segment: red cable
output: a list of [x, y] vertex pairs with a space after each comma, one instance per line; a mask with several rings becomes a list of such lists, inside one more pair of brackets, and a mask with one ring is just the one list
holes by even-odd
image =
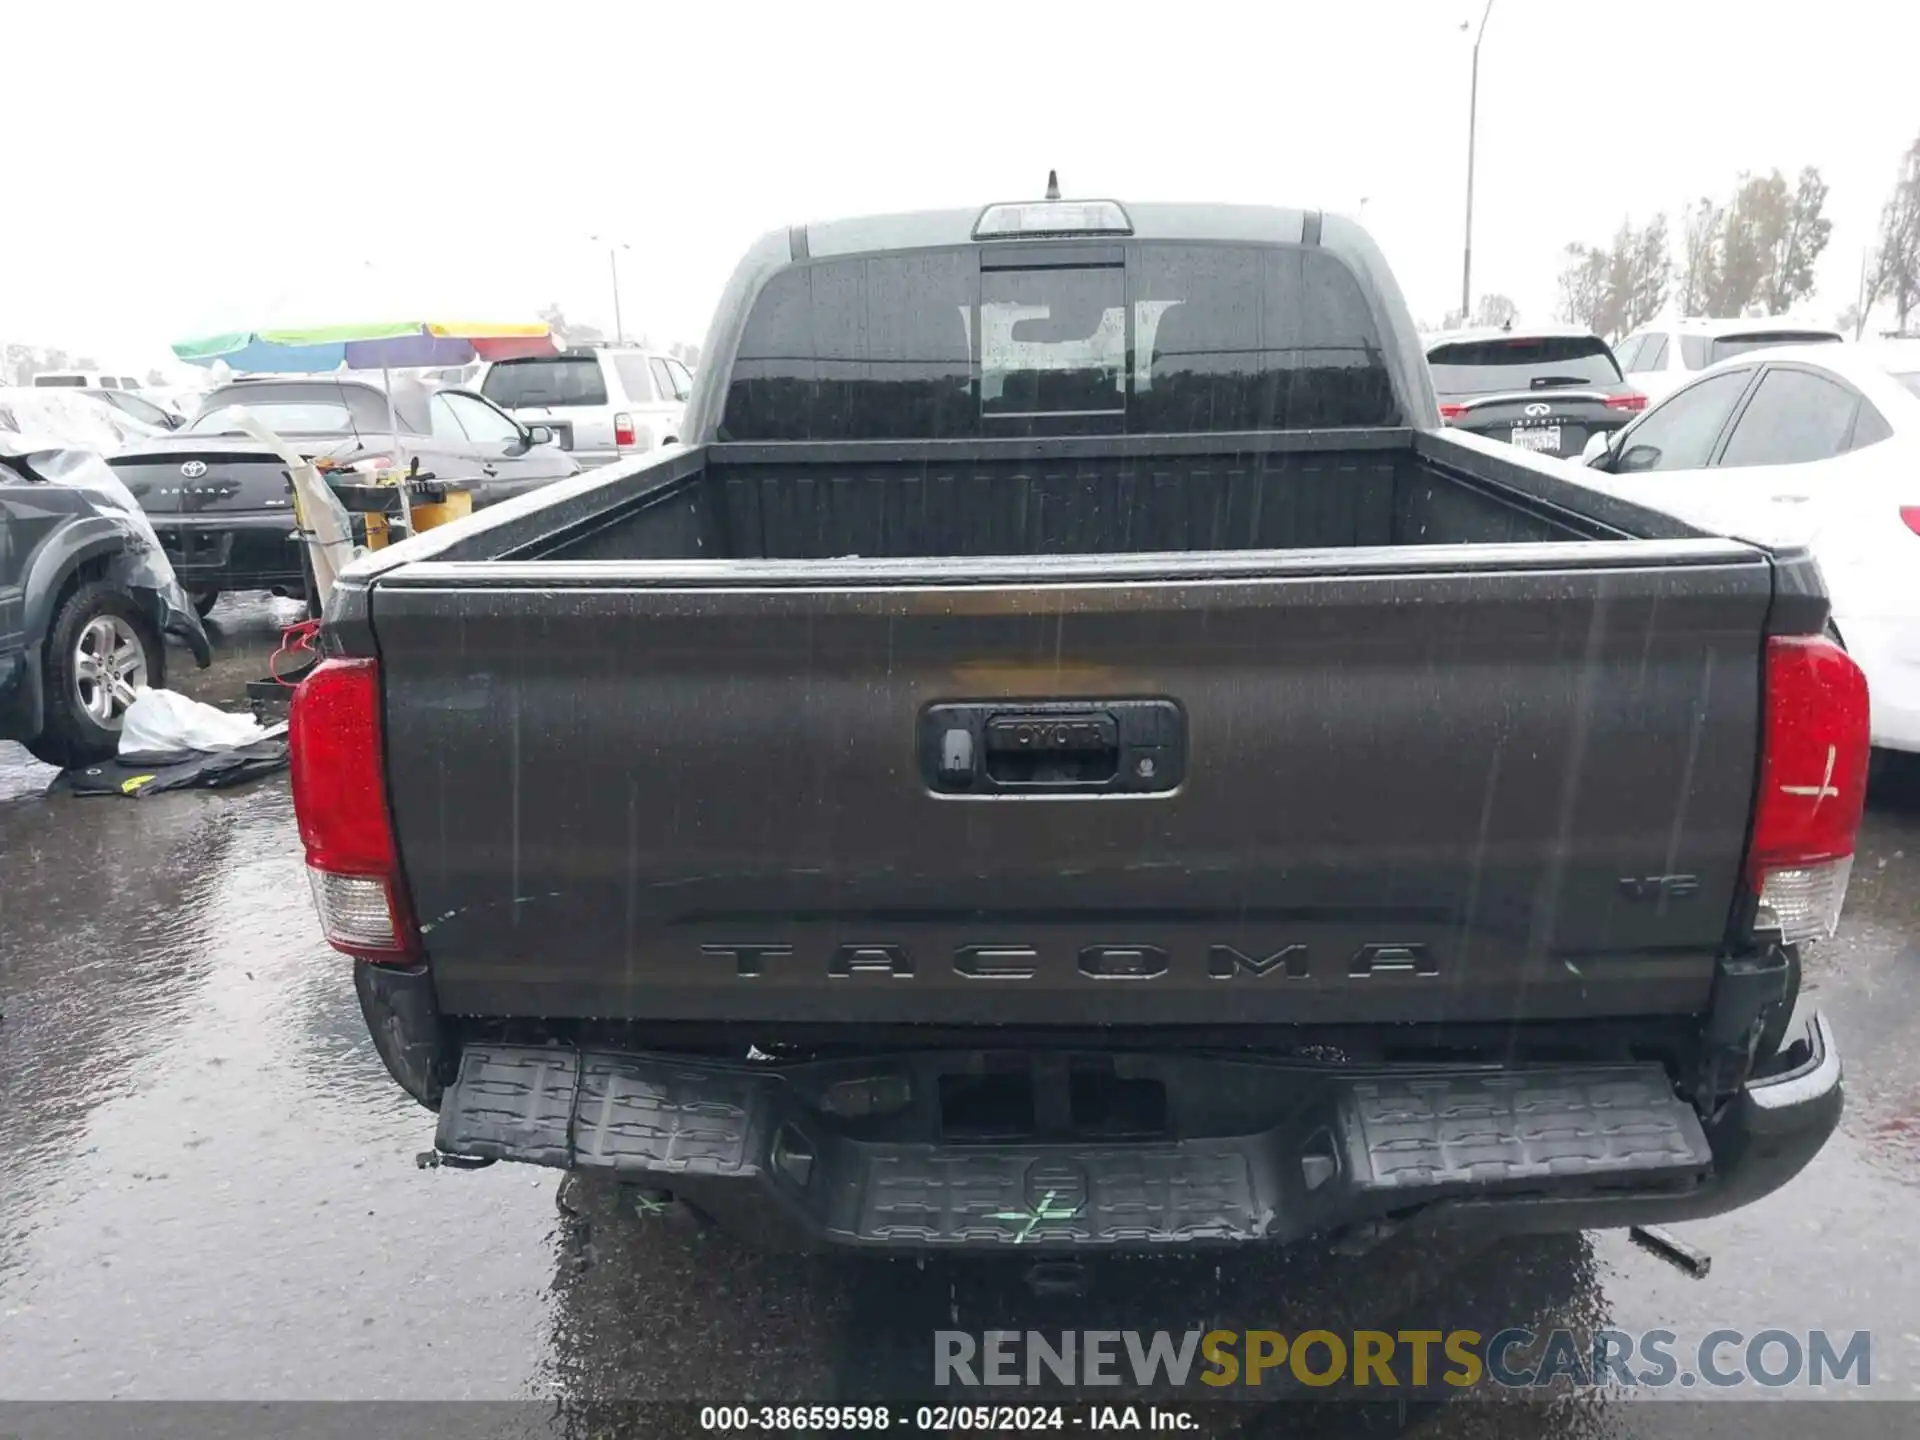
[[282, 677], [276, 663], [282, 654], [312, 653], [312, 642], [319, 631], [322, 623], [319, 619], [308, 619], [283, 629], [280, 646], [269, 659], [269, 675], [285, 688], [297, 688]]

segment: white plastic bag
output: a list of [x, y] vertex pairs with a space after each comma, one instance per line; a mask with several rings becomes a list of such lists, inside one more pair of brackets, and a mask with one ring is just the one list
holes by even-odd
[[268, 734], [250, 715], [227, 713], [167, 689], [143, 688], [125, 712], [118, 747], [120, 755], [173, 751], [221, 751], [252, 743]]

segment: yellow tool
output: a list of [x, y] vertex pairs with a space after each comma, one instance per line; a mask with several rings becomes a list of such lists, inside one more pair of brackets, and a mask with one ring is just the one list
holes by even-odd
[[472, 492], [448, 488], [440, 501], [429, 503], [414, 503], [411, 508], [412, 525], [416, 533], [437, 527], [465, 517], [472, 513]]
[[377, 507], [349, 502], [351, 508], [358, 512], [364, 528], [366, 549], [380, 550], [409, 535], [444, 525], [472, 514], [472, 492], [436, 481], [430, 476], [419, 476], [396, 469], [382, 469], [367, 480], [336, 484], [336, 494], [354, 490], [364, 496], [390, 490], [396, 492], [399, 515], [393, 513], [394, 506], [382, 504]]

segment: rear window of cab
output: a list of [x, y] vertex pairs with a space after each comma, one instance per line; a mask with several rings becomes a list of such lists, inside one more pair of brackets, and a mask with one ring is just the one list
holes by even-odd
[[1099, 263], [1018, 264], [1003, 252], [983, 262], [981, 246], [815, 261], [781, 271], [766, 284], [753, 304], [733, 363], [720, 434], [734, 440], [844, 440], [987, 437], [1036, 434], [1188, 433], [1399, 424], [1378, 326], [1353, 274], [1332, 254], [1305, 246], [1131, 243], [1100, 247]]

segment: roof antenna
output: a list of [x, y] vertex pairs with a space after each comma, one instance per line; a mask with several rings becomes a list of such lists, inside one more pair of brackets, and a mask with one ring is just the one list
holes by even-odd
[[1057, 171], [1050, 168], [1045, 196], [1045, 200], [1054, 201], [1061, 199], [1061, 193], [1057, 176]]

